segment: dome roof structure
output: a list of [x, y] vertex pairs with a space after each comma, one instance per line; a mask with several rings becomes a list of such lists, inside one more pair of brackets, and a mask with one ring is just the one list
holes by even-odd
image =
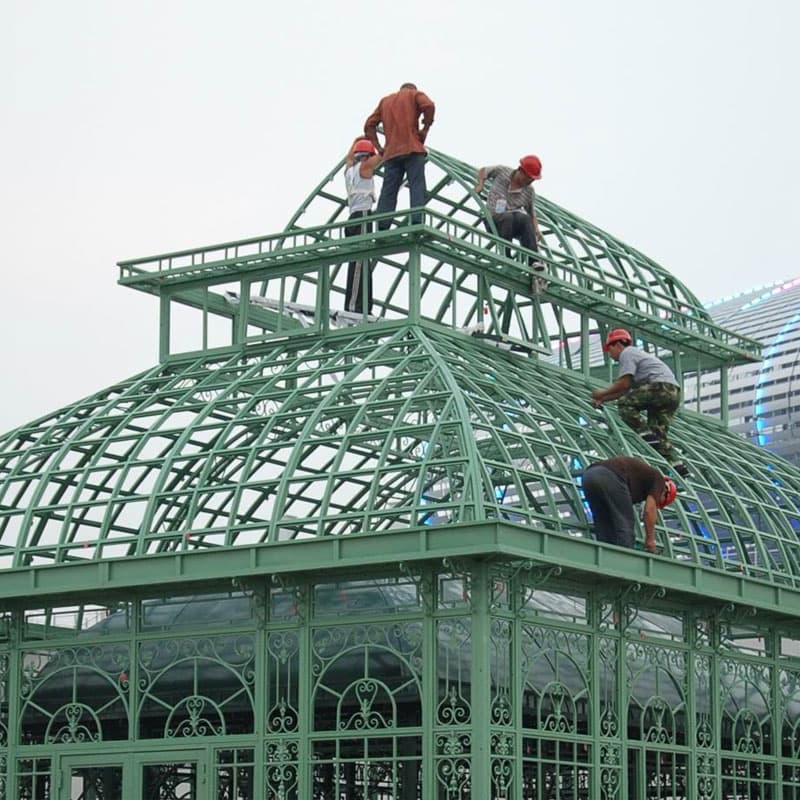
[[[290, 543], [296, 559], [309, 542], [352, 542], [351, 558], [392, 559], [391, 534], [408, 533], [435, 555], [434, 542], [446, 542], [452, 553], [475, 546], [474, 525], [508, 525], [520, 554], [532, 531], [567, 545], [592, 538], [578, 476], [590, 462], [618, 454], [638, 455], [666, 471], [669, 466], [618, 419], [615, 410], [596, 411], [589, 400], [594, 377], [609, 381], [614, 370], [584, 362], [568, 344], [623, 325], [680, 372], [726, 367], [758, 358], [754, 342], [718, 327], [689, 290], [650, 259], [542, 198], [537, 200], [549, 284], [535, 287], [525, 253], [511, 250], [484, 226], [482, 199], [472, 191], [476, 169], [432, 150], [428, 175], [430, 198], [423, 223], [344, 238], [346, 203], [334, 169], [277, 235], [121, 263], [121, 283], [159, 296], [161, 303], [161, 361], [155, 367], [4, 435], [0, 443], [0, 567], [8, 572], [37, 566], [97, 563], [167, 554], [261, 552]], [[800, 584], [800, 472], [697, 414], [682, 411], [671, 430], [693, 473], [658, 528], [659, 553], [674, 561], [786, 586]], [[374, 319], [340, 312], [347, 262], [370, 257], [375, 269]], [[268, 568], [269, 556], [253, 555], [250, 565]], [[174, 348], [196, 334], [190, 347]]]

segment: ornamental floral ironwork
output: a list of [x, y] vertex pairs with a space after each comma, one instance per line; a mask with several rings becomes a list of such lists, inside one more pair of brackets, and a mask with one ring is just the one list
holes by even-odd
[[129, 738], [128, 724], [130, 649], [126, 644], [98, 644], [56, 649], [27, 650], [24, 655], [20, 686], [21, 741], [28, 743], [85, 743]]
[[140, 643], [138, 660], [139, 724], [140, 735], [145, 738], [156, 737], [179, 738], [252, 732], [254, 723], [253, 685], [255, 676], [255, 643], [252, 634], [176, 639], [159, 639]]

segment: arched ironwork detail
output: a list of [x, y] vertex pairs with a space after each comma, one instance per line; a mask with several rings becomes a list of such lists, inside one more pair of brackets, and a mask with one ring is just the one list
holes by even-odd
[[56, 711], [47, 726], [45, 733], [45, 743], [88, 743], [101, 741], [101, 723], [93, 709], [86, 705], [79, 703], [69, 703]]

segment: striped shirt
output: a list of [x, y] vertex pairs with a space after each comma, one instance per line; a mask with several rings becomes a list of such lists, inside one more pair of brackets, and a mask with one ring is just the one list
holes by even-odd
[[486, 177], [492, 181], [487, 200], [487, 208], [492, 215], [498, 214], [507, 211], [525, 211], [533, 218], [534, 196], [532, 184], [516, 190], [510, 190], [510, 184], [515, 168], [499, 165], [486, 167]]

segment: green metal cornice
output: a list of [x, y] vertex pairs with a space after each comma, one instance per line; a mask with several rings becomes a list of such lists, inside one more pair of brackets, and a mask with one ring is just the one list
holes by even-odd
[[680, 597], [683, 603], [728, 604], [758, 609], [782, 618], [800, 617], [800, 588], [777, 586], [732, 572], [720, 572], [688, 563], [527, 528], [498, 522], [433, 529], [424, 527], [375, 537], [365, 534], [300, 543], [286, 543], [126, 558], [107, 562], [47, 566], [6, 570], [0, 583], [0, 601], [6, 609], [34, 595], [44, 604], [69, 602], [70, 598], [97, 591], [107, 596], [189, 591], [196, 585], [274, 575], [289, 575], [340, 570], [345, 574], [392, 564], [439, 561], [444, 558], [475, 558], [502, 561], [526, 560], [533, 567], [559, 566], [562, 578], [585, 586], [614, 584], [659, 587], [674, 599]]

